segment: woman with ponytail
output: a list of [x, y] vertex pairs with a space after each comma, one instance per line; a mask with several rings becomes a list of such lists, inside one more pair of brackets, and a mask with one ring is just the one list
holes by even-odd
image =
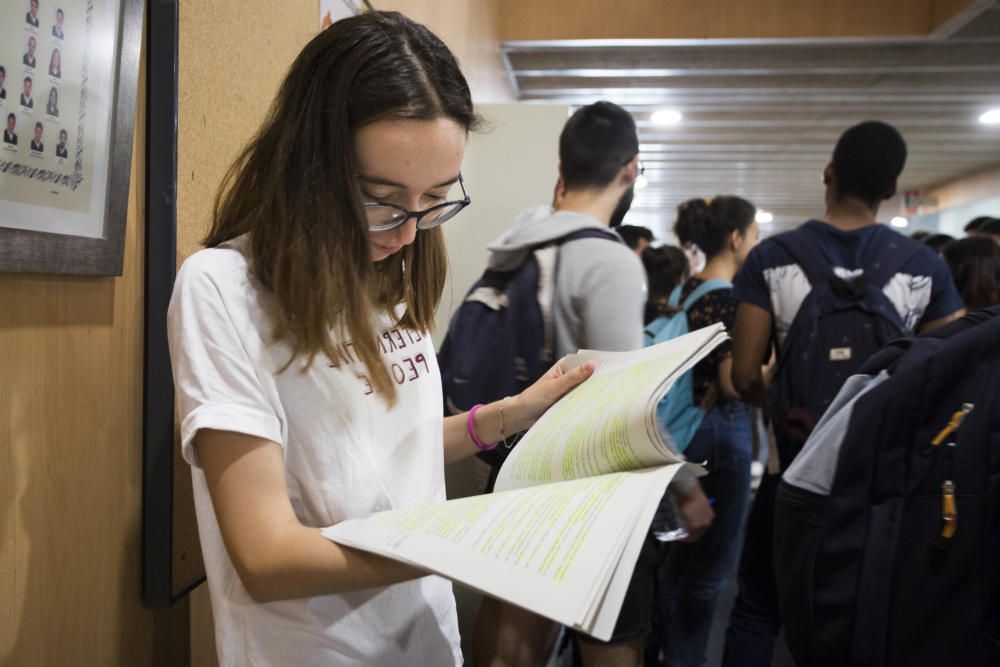
[[[738, 562], [742, 528], [749, 503], [752, 450], [751, 419], [731, 381], [731, 344], [726, 342], [692, 369], [694, 402], [707, 412], [684, 454], [688, 460], [703, 463], [710, 474], [700, 480], [706, 495], [714, 501], [715, 521], [697, 543], [673, 545], [660, 571], [660, 599], [666, 664], [675, 667], [703, 665], [716, 605], [725, 582], [732, 576]], [[681, 243], [696, 245], [707, 259], [703, 269], [682, 284], [680, 302], [708, 280], [731, 282], [759, 236], [754, 205], [736, 196], [720, 196], [708, 201], [696, 198], [680, 205], [674, 231]], [[721, 321], [731, 331], [737, 307], [731, 288], [710, 291], [693, 303], [687, 312], [690, 331]]]

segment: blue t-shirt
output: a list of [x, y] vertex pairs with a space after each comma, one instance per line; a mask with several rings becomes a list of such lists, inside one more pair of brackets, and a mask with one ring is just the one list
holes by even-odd
[[[783, 341], [802, 303], [811, 289], [807, 274], [779, 244], [766, 238], [752, 250], [734, 281], [734, 294], [738, 301], [755, 305], [770, 312], [773, 316], [779, 344]], [[930, 248], [925, 247], [912, 256], [885, 286], [884, 293], [896, 308], [908, 332], [913, 333], [923, 324], [951, 315], [964, 306], [945, 262]], [[846, 232], [819, 220], [810, 220], [801, 227], [815, 236], [838, 277], [849, 280], [863, 274], [863, 267], [869, 265], [897, 233], [881, 224]]]

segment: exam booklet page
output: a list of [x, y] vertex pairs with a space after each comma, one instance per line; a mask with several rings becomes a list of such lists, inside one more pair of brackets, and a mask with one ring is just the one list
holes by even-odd
[[660, 499], [676, 474], [693, 474], [680, 457], [673, 453], [655, 419], [655, 407], [674, 381], [727, 337], [721, 323], [659, 345], [628, 353], [586, 352], [573, 355], [565, 362], [572, 367], [593, 360], [598, 366], [593, 376], [549, 409], [512, 450], [499, 474], [495, 493], [380, 513], [340, 523], [322, 530], [327, 539], [424, 568], [484, 593], [505, 600], [606, 641], [611, 636], [635, 564]]

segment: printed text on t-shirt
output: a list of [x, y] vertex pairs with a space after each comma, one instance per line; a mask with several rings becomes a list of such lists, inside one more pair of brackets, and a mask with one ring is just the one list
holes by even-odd
[[[424, 352], [417, 353], [389, 363], [390, 374], [397, 385], [415, 381], [430, 374], [430, 366]], [[381, 332], [378, 338], [379, 350], [385, 355], [407, 349], [423, 341], [423, 336], [418, 332], [397, 328]], [[339, 368], [343, 365], [356, 365], [360, 363], [354, 351], [354, 341], [334, 344], [335, 357], [327, 365], [332, 368]], [[365, 373], [355, 373], [366, 396], [374, 393], [369, 376]]]

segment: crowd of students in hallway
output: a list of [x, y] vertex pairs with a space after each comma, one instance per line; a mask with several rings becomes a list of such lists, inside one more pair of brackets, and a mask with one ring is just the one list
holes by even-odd
[[[711, 199], [695, 199], [681, 205], [674, 232], [681, 245], [657, 244], [653, 232], [646, 227], [623, 225], [615, 229], [623, 240], [641, 259], [647, 274], [648, 298], [644, 319], [646, 326], [664, 314], [672, 313], [676, 308], [669, 305], [670, 293], [679, 287], [684, 295], [715, 272], [708, 261], [718, 256], [714, 253], [702, 254], [700, 245], [686, 229], [691, 208], [724, 210], [719, 202], [739, 201], [748, 207], [752, 205], [736, 198], [722, 196]], [[1000, 217], [979, 216], [964, 226], [965, 236], [958, 239], [947, 234], [922, 231], [911, 233], [910, 238], [920, 242], [942, 258], [947, 266], [965, 308], [971, 310], [1000, 305]], [[646, 643], [645, 665], [698, 665], [704, 663], [706, 646], [699, 635], [710, 630], [711, 619], [700, 627], [695, 642], [702, 655], [678, 661], [668, 657], [677, 652], [670, 643], [691, 643], [691, 639], [659, 619], [669, 619], [679, 611], [685, 618], [713, 619], [703, 608], [704, 603], [689, 598], [686, 607], [676, 608], [681, 589], [672, 571], [674, 561], [671, 557], [662, 563], [659, 582], [662, 607], [654, 609], [654, 614], [663, 609]], [[772, 644], [778, 625], [773, 615], [767, 630], [739, 630], [755, 612], [745, 609], [751, 603], [741, 598], [733, 617], [735, 627], [730, 632], [735, 648], [727, 648], [725, 665], [771, 665]], [[738, 483], [729, 487], [730, 494], [720, 493], [716, 486], [732, 472], [729, 457], [716, 462], [703, 485], [711, 489], [712, 498], [724, 498], [738, 515], [751, 502], [748, 482], [752, 439], [750, 415], [742, 419], [746, 428], [736, 449], [742, 456], [737, 458]], [[707, 296], [692, 305], [689, 315], [695, 327], [722, 321], [732, 330], [740, 300], [729, 290], [713, 296]], [[741, 551], [742, 521], [734, 534], [731, 526], [725, 527], [717, 510], [715, 521], [698, 547], [674, 546], [674, 553], [705, 551], [713, 536], [719, 537], [734, 555]], [[709, 569], [714, 563], [719, 570], [707, 592], [713, 603], [718, 603], [722, 583], [735, 573], [735, 562], [709, 549], [706, 556], [693, 558], [701, 568]], [[714, 356], [696, 368], [698, 375], [711, 377], [718, 367]], [[690, 460], [706, 461], [712, 458], [707, 452], [695, 448], [684, 452]], [[759, 563], [758, 576], [770, 579], [768, 563]], [[749, 640], [761, 648], [758, 652], [747, 651], [739, 642]], [[752, 217], [752, 206], [749, 214], [744, 212], [741, 225], [747, 225]], [[759, 541], [746, 544], [747, 549], [761, 550]], [[751, 559], [745, 576], [754, 577]], [[730, 209], [729, 220], [741, 220]]]
[[[509, 396], [448, 413], [428, 332], [443, 289], [446, 263], [442, 223], [475, 224], [475, 188], [501, 186], [465, 182], [460, 171], [467, 135], [480, 126], [466, 81], [449, 49], [427, 29], [393, 12], [371, 12], [335, 23], [309, 43], [294, 62], [264, 124], [234, 164], [220, 190], [205, 248], [187, 260], [178, 274], [168, 318], [184, 458], [191, 467], [221, 664], [461, 665], [456, 606], [450, 584], [411, 566], [329, 542], [315, 528], [382, 511], [444, 499], [444, 464], [493, 450], [506, 436], [528, 429], [547, 409], [593, 373], [592, 364], [568, 371], [559, 362]], [[808, 382], [827, 388], [844, 381], [802, 366], [800, 324], [816, 310], [813, 287], [821, 284], [847, 300], [875, 298], [884, 330], [906, 337], [935, 330], [973, 309], [1000, 303], [1000, 219], [970, 222], [969, 237], [939, 246], [940, 237], [910, 240], [875, 220], [881, 203], [893, 197], [908, 154], [903, 136], [889, 124], [871, 120], [845, 128], [827, 162], [814, 165], [825, 185], [824, 218], [806, 221], [795, 231], [761, 239], [754, 203], [740, 196], [695, 194], [670, 215], [679, 246], [656, 245], [649, 231], [623, 225], [641, 169], [636, 122], [624, 108], [604, 100], [576, 109], [561, 131], [553, 200], [525, 210], [489, 248], [488, 273], [514, 275], [539, 248], [557, 249], [550, 277], [551, 351], [555, 360], [583, 348], [626, 352], [644, 347], [659, 319], [686, 316], [691, 330], [722, 321], [732, 337], [691, 370], [691, 399], [703, 415], [691, 438], [675, 448], [709, 473], [672, 484], [664, 501], [676, 504], [688, 536], [666, 545], [651, 534], [639, 555], [613, 636], [605, 643], [497, 599], [484, 599], [473, 636], [474, 665], [543, 665], [561, 648], [559, 659], [586, 666], [703, 665], [724, 585], [738, 572], [739, 592], [726, 629], [725, 666], [770, 666], [782, 622], [772, 553], [773, 491], [821, 414], [805, 414], [805, 424], [774, 418], [770, 464], [755, 498], [751, 493], [751, 463], [762, 438], [759, 417], [773, 408], [768, 389]], [[423, 372], [413, 382], [395, 383], [389, 370], [403, 355], [421, 355]], [[827, 360], [854, 369], [863, 362], [858, 348], [837, 347]], [[406, 350], [379, 348], [381, 331], [408, 331]]]

